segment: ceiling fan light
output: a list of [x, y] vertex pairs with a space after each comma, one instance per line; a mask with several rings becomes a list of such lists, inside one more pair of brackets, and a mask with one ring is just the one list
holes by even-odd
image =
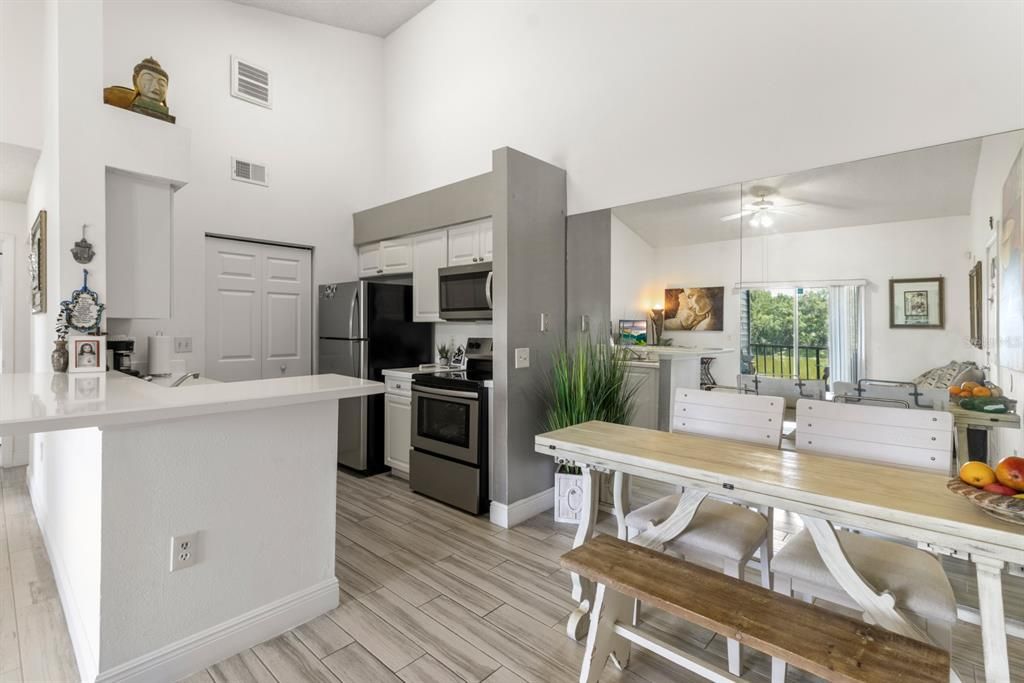
[[769, 215], [765, 213], [761, 215], [760, 222], [760, 227], [769, 228], [774, 224], [774, 219]]
[[757, 228], [761, 227], [762, 223], [762, 215], [759, 211], [750, 219], [749, 224], [752, 228]]

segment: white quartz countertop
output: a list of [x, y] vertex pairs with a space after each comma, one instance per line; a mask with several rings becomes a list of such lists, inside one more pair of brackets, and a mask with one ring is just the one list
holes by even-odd
[[188, 383], [174, 388], [157, 385], [117, 372], [90, 374], [43, 374], [17, 373], [0, 375], [0, 434], [15, 435], [95, 426], [99, 427], [166, 420], [347, 398], [384, 393], [386, 387], [383, 383], [331, 374], [314, 375], [228, 383]]

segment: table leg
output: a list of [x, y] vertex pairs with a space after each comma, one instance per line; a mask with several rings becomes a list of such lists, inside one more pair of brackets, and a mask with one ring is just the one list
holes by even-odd
[[995, 559], [971, 555], [975, 564], [978, 586], [979, 606], [984, 657], [985, 680], [989, 683], [1006, 683], [1010, 681], [1001, 578], [1005, 562]]
[[[583, 476], [583, 506], [578, 527], [573, 544], [574, 548], [582, 545], [593, 537], [597, 515], [601, 472], [582, 464]], [[574, 640], [580, 640], [586, 637], [589, 627], [589, 613], [594, 602], [595, 588], [593, 582], [572, 572], [571, 576], [572, 588], [572, 598], [580, 605], [569, 616], [567, 624], [567, 635]]]
[[628, 536], [628, 530], [625, 521], [625, 517], [629, 514], [631, 505], [630, 498], [631, 475], [622, 472], [616, 471], [613, 476], [613, 491], [614, 513], [617, 524], [617, 535], [620, 540], [627, 540]]

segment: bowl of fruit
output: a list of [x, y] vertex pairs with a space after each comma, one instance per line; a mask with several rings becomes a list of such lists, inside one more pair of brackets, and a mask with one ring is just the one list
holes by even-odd
[[950, 490], [967, 498], [987, 513], [1002, 520], [1024, 525], [1024, 458], [1011, 456], [1003, 459], [994, 469], [982, 462], [973, 461], [965, 463], [960, 469], [959, 478], [951, 479], [947, 485]]
[[982, 384], [971, 381], [956, 385], [950, 386], [948, 390], [951, 403], [955, 404], [964, 409], [988, 413], [1004, 413], [1013, 411], [1016, 406], [1016, 402], [1004, 396], [1002, 389], [996, 385], [990, 383]]

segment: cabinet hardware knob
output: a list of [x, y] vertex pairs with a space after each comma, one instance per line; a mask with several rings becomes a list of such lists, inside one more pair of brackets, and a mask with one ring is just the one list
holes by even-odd
[[287, 365], [283, 364], [280, 366], [280, 370], [282, 373], [286, 371], [286, 366]]

